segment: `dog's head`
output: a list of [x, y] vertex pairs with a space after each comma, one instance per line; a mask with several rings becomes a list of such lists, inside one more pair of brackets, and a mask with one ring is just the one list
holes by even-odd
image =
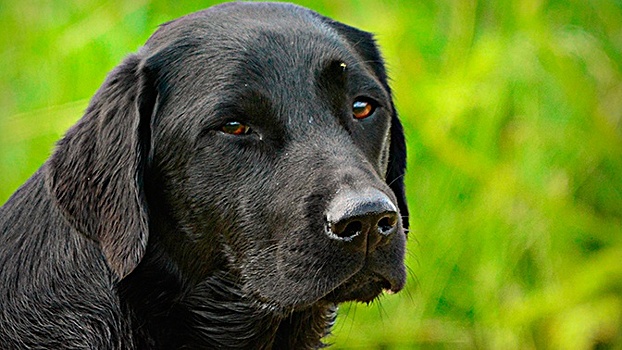
[[242, 290], [257, 300], [278, 307], [303, 307], [316, 302], [370, 301], [384, 290], [398, 292], [405, 283], [404, 257], [407, 217], [403, 183], [406, 156], [403, 132], [394, 107], [383, 63], [371, 35], [290, 4], [225, 4], [164, 24], [138, 53], [129, 57], [110, 74], [83, 118], [60, 143], [49, 164], [49, 185], [74, 227], [99, 241], [110, 267], [121, 279], [133, 270], [141, 260], [148, 245], [157, 245], [187, 277], [198, 280], [223, 267], [239, 277]]

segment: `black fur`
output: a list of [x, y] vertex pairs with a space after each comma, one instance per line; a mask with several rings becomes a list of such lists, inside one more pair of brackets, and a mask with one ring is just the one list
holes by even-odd
[[[132, 55], [111, 72], [81, 119], [58, 144], [51, 157], [0, 209], [0, 349], [150, 349], [213, 348], [310, 349], [324, 346], [322, 338], [330, 332], [338, 303], [351, 300], [369, 302], [385, 288], [397, 293], [405, 283], [404, 252], [407, 211], [403, 185], [406, 157], [402, 128], [395, 111], [383, 63], [371, 35], [290, 4], [236, 3], [217, 6], [164, 24], [137, 54]], [[376, 243], [335, 239], [328, 237], [326, 211], [340, 192], [372, 188], [400, 208], [395, 232]], [[380, 105], [372, 116], [362, 121], [352, 118], [352, 101], [361, 95], [374, 100]], [[231, 120], [252, 126], [252, 134], [237, 136], [221, 132], [222, 126]]]

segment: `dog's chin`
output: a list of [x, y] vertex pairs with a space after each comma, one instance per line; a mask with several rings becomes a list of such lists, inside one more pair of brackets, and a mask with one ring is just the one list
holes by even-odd
[[383, 292], [394, 293], [398, 292], [402, 287], [393, 287], [388, 280], [380, 276], [362, 276], [356, 275], [351, 278], [326, 295], [323, 300], [336, 304], [344, 302], [353, 301], [365, 303], [370, 303], [382, 294]]

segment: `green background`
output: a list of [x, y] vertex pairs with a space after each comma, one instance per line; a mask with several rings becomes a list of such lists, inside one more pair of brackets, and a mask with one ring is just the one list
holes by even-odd
[[[622, 1], [581, 0], [451, 1], [308, 1], [297, 2], [348, 24], [376, 33], [388, 64], [397, 105], [407, 132], [409, 151], [407, 185], [412, 227], [408, 248], [409, 282], [403, 293], [384, 297], [371, 305], [344, 305], [330, 341], [339, 348], [402, 349], [424, 348], [487, 349], [618, 349], [622, 348]], [[141, 0], [117, 2], [99, 0], [49, 1], [0, 1], [0, 204], [47, 159], [56, 140], [78, 119], [106, 74], [128, 54], [137, 50], [159, 24], [216, 2]]]

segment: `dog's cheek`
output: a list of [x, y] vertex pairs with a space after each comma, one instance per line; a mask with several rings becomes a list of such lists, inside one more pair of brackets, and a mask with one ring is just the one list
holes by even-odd
[[401, 290], [406, 282], [406, 270], [405, 261], [406, 237], [404, 232], [401, 228], [389, 243], [389, 244], [379, 247], [375, 252], [370, 255], [368, 264], [374, 267], [375, 272], [391, 281], [395, 283], [394, 288]]
[[[274, 227], [265, 226], [265, 230], [270, 231], [270, 244], [261, 241], [254, 249], [248, 251], [248, 262], [245, 267], [249, 291], [256, 293], [264, 300], [277, 304], [282, 307], [302, 307], [310, 305], [323, 297], [361, 269], [365, 260], [365, 252], [353, 252], [346, 244], [331, 239], [326, 235], [322, 214], [324, 206], [319, 201], [326, 197], [309, 195], [311, 191], [300, 187], [297, 191], [279, 192], [282, 196], [271, 197], [271, 209], [288, 215], [280, 217], [279, 224]], [[265, 237], [264, 233], [255, 231], [256, 237], [252, 238]], [[275, 214], [266, 213], [265, 217], [269, 218]]]
[[373, 122], [373, 124], [365, 127], [362, 127], [352, 134], [352, 137], [364, 156], [365, 159], [371, 163], [380, 177], [384, 180], [388, 164], [390, 140], [390, 116], [383, 114], [378, 116]]
[[364, 254], [350, 254], [334, 246], [332, 241], [320, 239], [316, 240], [312, 239], [301, 240], [296, 237], [281, 243], [277, 248], [275, 256], [272, 252], [254, 251], [255, 255], [245, 267], [248, 286], [249, 290], [259, 295], [261, 299], [284, 308], [299, 308], [308, 306], [316, 302], [353, 275], [364, 265]]
[[[206, 229], [216, 231], [229, 257], [229, 267], [240, 273], [244, 279], [254, 283], [255, 278], [270, 282], [275, 274], [276, 252], [280, 242], [280, 236], [287, 227], [291, 227], [289, 212], [278, 205], [279, 201], [275, 196], [278, 192], [278, 187], [272, 176], [272, 167], [269, 161], [256, 163], [257, 157], [251, 158], [233, 153], [215, 155], [203, 161], [212, 163], [202, 168], [209, 172], [209, 179], [196, 176], [198, 191], [210, 193], [205, 203], [195, 203], [195, 206], [202, 206], [207, 210], [217, 212], [221, 220]], [[252, 293], [255, 288], [251, 286], [248, 291]]]
[[174, 132], [174, 127], [165, 135], [158, 134], [160, 144], [154, 157], [154, 177], [150, 182], [152, 196], [151, 200], [155, 207], [156, 217], [169, 217], [174, 226], [163, 239], [167, 239], [170, 246], [176, 246], [180, 241], [187, 242], [186, 248], [191, 247], [192, 251], [182, 253], [179, 259], [194, 260], [199, 265], [201, 261], [212, 259], [207, 255], [227, 253], [232, 261], [240, 259], [240, 249], [225, 249], [224, 245], [229, 239], [236, 240], [241, 213], [240, 200], [243, 192], [248, 191], [244, 186], [244, 169], [234, 166], [230, 153], [225, 148], [207, 140], [191, 151], [181, 151], [192, 144], [183, 134]]
[[299, 298], [309, 300], [319, 299], [356, 273], [364, 264], [365, 256], [363, 252], [353, 252], [340, 242], [334, 242], [321, 236], [316, 239], [308, 239], [303, 242], [296, 240], [283, 249], [278, 256], [278, 264], [283, 279], [299, 286], [302, 292]]

